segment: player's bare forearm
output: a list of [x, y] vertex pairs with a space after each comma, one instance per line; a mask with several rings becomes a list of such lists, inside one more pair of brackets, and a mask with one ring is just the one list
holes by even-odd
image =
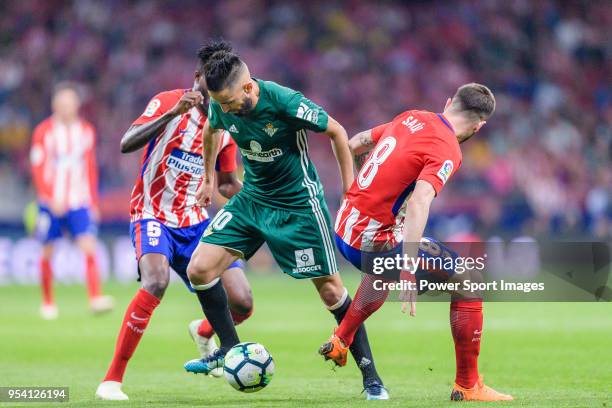
[[355, 156], [361, 155], [365, 153], [367, 154], [376, 144], [372, 138], [371, 129], [368, 129], [357, 134], [349, 140], [349, 146], [351, 150], [351, 153]]
[[367, 130], [357, 134], [349, 140], [349, 147], [354, 158], [355, 165], [358, 170], [362, 167], [370, 152], [375, 146], [376, 144], [373, 140], [371, 134], [371, 130]]
[[414, 190], [406, 205], [406, 210], [403, 231], [403, 237], [404, 241], [403, 248], [404, 253], [409, 259], [418, 257], [418, 249], [428, 218], [430, 206], [432, 201], [435, 196], [435, 191], [431, 184], [422, 180], [418, 180]]
[[218, 187], [219, 193], [223, 196], [228, 199], [232, 197], [239, 192], [242, 188], [242, 183], [236, 176], [235, 172], [218, 172]]
[[143, 147], [170, 121], [177, 115], [169, 111], [158, 118], [145, 124], [131, 126], [123, 136], [120, 143], [122, 153], [128, 153], [136, 151]]
[[354, 179], [353, 168], [353, 161], [348, 142], [348, 135], [344, 128], [336, 121], [333, 118], [329, 117], [328, 122], [328, 126], [325, 133], [330, 137], [333, 151], [339, 166], [339, 170], [343, 185], [343, 192], [346, 193], [352, 184]]
[[193, 107], [200, 104], [203, 98], [201, 93], [197, 91], [189, 91], [184, 93], [174, 107], [159, 117], [152, 121], [142, 125], [131, 126], [121, 139], [121, 153], [127, 153], [135, 151], [146, 145], [157, 133], [161, 129], [176, 116], [183, 114]]

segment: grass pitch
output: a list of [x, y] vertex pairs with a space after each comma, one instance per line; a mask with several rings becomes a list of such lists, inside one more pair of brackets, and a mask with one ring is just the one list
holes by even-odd
[[[61, 316], [55, 321], [43, 321], [38, 317], [39, 287], [0, 286], [0, 386], [69, 386], [71, 400], [61, 406], [114, 407], [187, 406], [258, 407], [358, 407], [373, 404], [363, 400], [360, 375], [353, 361], [346, 367], [335, 371], [316, 354], [317, 347], [329, 336], [334, 325], [333, 318], [323, 307], [311, 283], [278, 277], [250, 276], [255, 300], [255, 314], [239, 328], [240, 339], [260, 342], [270, 350], [276, 362], [276, 373], [269, 387], [255, 394], [242, 394], [232, 389], [224, 380], [188, 374], [182, 368], [183, 362], [197, 356], [195, 347], [187, 333], [187, 323], [201, 315], [197, 300], [179, 284], [171, 285], [157, 310], [128, 368], [123, 388], [131, 400], [126, 403], [95, 401], [94, 392], [109, 363], [124, 310], [138, 286], [106, 284], [106, 291], [117, 299], [117, 309], [107, 316], [91, 317], [86, 310], [85, 289], [77, 286], [60, 286], [55, 289]], [[485, 319], [479, 368], [488, 384], [515, 397], [515, 402], [500, 404], [505, 407], [524, 406], [551, 407], [612, 407], [612, 303], [487, 303], [485, 307]], [[433, 407], [456, 406], [448, 401], [454, 376], [454, 355], [448, 320], [448, 303], [419, 303], [416, 319], [400, 314], [398, 303], [388, 303], [367, 324], [377, 366], [391, 394], [391, 401], [373, 403], [388, 407]], [[353, 294], [357, 281], [351, 278], [347, 285]], [[20, 406], [53, 406], [37, 402]], [[10, 403], [0, 403], [0, 407], [17, 405]], [[490, 406], [477, 402], [478, 407]]]

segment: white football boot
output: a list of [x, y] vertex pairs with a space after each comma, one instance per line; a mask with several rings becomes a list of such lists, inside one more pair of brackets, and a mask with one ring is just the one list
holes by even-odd
[[122, 383], [115, 381], [105, 381], [100, 383], [96, 391], [95, 395], [97, 399], [106, 400], [114, 400], [118, 401], [120, 400], [124, 401], [129, 399], [127, 395], [121, 390]]
[[40, 315], [42, 319], [47, 320], [54, 320], [58, 318], [58, 309], [56, 305], [54, 304], [43, 304], [40, 308]]
[[91, 299], [89, 303], [90, 311], [94, 314], [100, 314], [112, 311], [114, 307], [114, 301], [113, 297], [109, 296], [98, 296]]

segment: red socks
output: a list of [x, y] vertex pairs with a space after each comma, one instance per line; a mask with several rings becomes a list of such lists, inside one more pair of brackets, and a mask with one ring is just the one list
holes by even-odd
[[483, 317], [482, 308], [482, 301], [452, 301], [450, 309], [450, 322], [453, 339], [455, 344], [456, 364], [456, 377], [455, 382], [460, 386], [466, 388], [472, 388], [478, 379], [478, 356], [479, 356]]
[[128, 361], [132, 356], [147, 326], [152, 313], [159, 304], [160, 300], [143, 289], [140, 289], [135, 296], [126, 311], [116, 345], [113, 359], [105, 377], [103, 381], [113, 381], [122, 382]]
[[[40, 280], [42, 289], [43, 303], [47, 305], [54, 303], [53, 292], [53, 274], [51, 264], [51, 260], [43, 257], [40, 260]], [[88, 292], [88, 296], [90, 300], [93, 298], [100, 296], [100, 282], [96, 259], [94, 255], [90, 254], [85, 256], [86, 260], [86, 266], [85, 275]]]
[[382, 306], [387, 298], [389, 293], [388, 288], [377, 290], [374, 287], [374, 282], [378, 280], [384, 282], [388, 282], [381, 277], [368, 274], [364, 274], [360, 285], [350, 306], [335, 333], [347, 347], [352, 344], [355, 334], [362, 323]]
[[48, 305], [54, 304], [53, 291], [53, 276], [50, 259], [45, 258], [41, 256], [40, 263], [40, 279], [42, 291], [43, 300], [43, 304]]
[[[208, 320], [204, 319], [198, 329], [198, 334], [203, 337], [209, 338], [214, 335], [214, 330]], [[230, 313], [233, 321], [235, 325], [238, 325], [250, 317], [253, 312], [252, 308], [248, 313], [244, 314], [240, 314], [230, 309]]]
[[89, 299], [91, 299], [100, 296], [100, 284], [96, 258], [94, 254], [87, 254], [86, 257], [86, 281]]

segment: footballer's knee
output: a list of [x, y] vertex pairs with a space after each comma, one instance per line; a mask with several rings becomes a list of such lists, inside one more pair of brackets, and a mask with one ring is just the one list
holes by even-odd
[[475, 283], [479, 284], [484, 282], [483, 276], [481, 272], [473, 269], [471, 269], [461, 273], [455, 273], [448, 281], [455, 283], [459, 283], [459, 288], [454, 291], [450, 291], [452, 301], [458, 300], [477, 299], [481, 299], [483, 295], [482, 290], [465, 290], [463, 287], [463, 283], [467, 281], [471, 283]]
[[205, 257], [201, 256], [195, 256], [191, 258], [191, 259], [187, 268], [187, 274], [190, 282], [195, 285], [202, 285], [210, 283], [220, 275], [217, 270]]
[[160, 299], [162, 298], [168, 285], [168, 281], [153, 281], [145, 282], [143, 281], [142, 285], [143, 289], [157, 298]]
[[215, 278], [211, 267], [203, 260], [199, 257], [192, 257], [188, 265], [187, 270], [187, 274], [189, 281], [195, 285], [200, 285], [209, 283]]
[[222, 275], [226, 268], [232, 261], [232, 257], [226, 249], [217, 246], [200, 243], [194, 252], [187, 268], [187, 274], [191, 283], [195, 285], [206, 285]]
[[331, 307], [339, 303], [343, 298], [347, 292], [344, 286], [340, 280], [339, 282], [333, 281], [327, 281], [320, 285], [318, 289], [320, 297], [323, 302], [327, 307]]
[[147, 254], [141, 258], [139, 264], [142, 286], [144, 290], [161, 300], [169, 283], [169, 267], [167, 259], [162, 254]]
[[77, 245], [81, 251], [87, 255], [91, 255], [95, 254], [96, 246], [96, 240], [94, 236], [90, 234], [80, 235], [76, 240]]

